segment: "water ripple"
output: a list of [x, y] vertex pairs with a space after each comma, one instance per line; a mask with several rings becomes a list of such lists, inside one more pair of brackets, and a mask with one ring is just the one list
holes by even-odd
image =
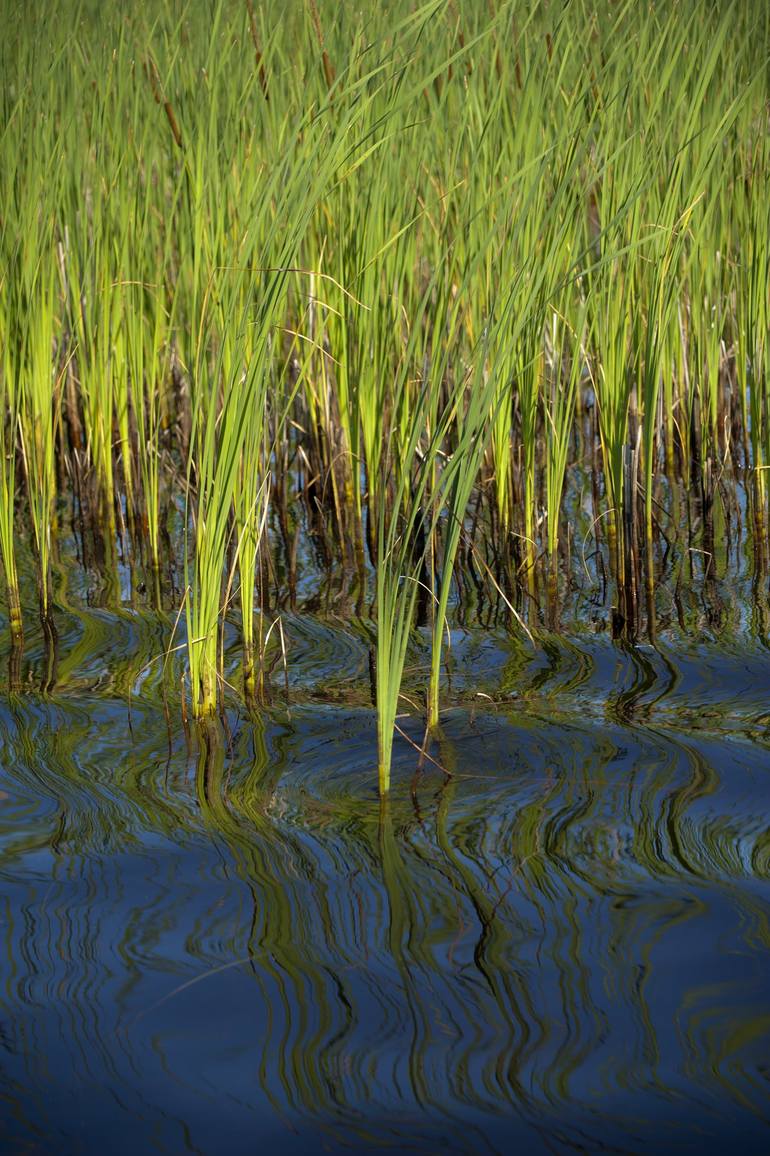
[[[189, 737], [169, 724], [151, 684], [128, 705], [113, 681], [87, 694], [74, 668], [55, 694], [15, 696], [0, 708], [0, 860], [4, 957], [0, 1010], [4, 1149], [73, 1151], [252, 1152], [254, 1140], [290, 1153], [381, 1148], [467, 1153], [615, 1151], [714, 1152], [739, 1135], [743, 1152], [764, 1151], [770, 1139], [767, 1050], [770, 1021], [770, 760], [762, 689], [754, 684], [763, 654], [742, 643], [718, 659], [707, 647], [630, 649], [587, 637], [551, 644], [537, 658], [517, 643], [478, 647], [471, 636], [457, 639], [450, 674], [457, 705], [447, 710], [422, 766], [413, 746], [397, 740], [392, 801], [383, 807], [376, 796], [374, 715], [363, 694], [317, 702], [337, 630], [329, 627], [326, 657], [296, 622], [292, 642], [300, 667], [289, 702], [255, 717], [230, 711], [227, 726]], [[366, 683], [367, 643], [363, 633], [339, 651], [336, 686]], [[415, 714], [401, 722], [418, 747], [424, 738]]]

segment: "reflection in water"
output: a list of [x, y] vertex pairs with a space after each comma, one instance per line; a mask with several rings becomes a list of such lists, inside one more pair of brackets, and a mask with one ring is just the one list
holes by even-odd
[[[0, 1145], [3, 1151], [228, 1153], [399, 1150], [458, 1153], [569, 1152], [717, 1152], [730, 1141], [757, 1153], [770, 1146], [770, 754], [757, 702], [736, 713], [737, 683], [709, 679], [709, 656], [555, 644], [528, 667], [518, 653], [488, 657], [499, 678], [512, 660], [523, 694], [515, 703], [450, 711], [432, 753], [447, 775], [429, 763], [414, 782], [414, 757], [405, 746], [391, 803], [381, 806], [375, 794], [372, 712], [352, 706], [295, 705], [290, 715], [230, 719], [227, 730], [212, 724], [190, 752], [149, 692], [126, 707], [108, 696], [9, 699], [0, 714], [0, 869], [2, 873], [2, 980], [0, 988]], [[697, 719], [688, 694], [694, 682], [710, 713]], [[735, 656], [734, 671], [751, 670], [752, 654]]]

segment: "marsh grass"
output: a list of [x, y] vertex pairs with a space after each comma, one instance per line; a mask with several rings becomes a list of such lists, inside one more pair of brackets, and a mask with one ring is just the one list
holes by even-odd
[[[16, 449], [15, 442], [18, 414], [18, 393], [17, 370], [11, 355], [11, 340], [5, 340], [3, 347], [2, 379], [0, 385], [0, 393], [5, 421], [0, 422], [0, 547], [5, 575], [10, 633], [14, 642], [22, 637], [23, 631], [21, 605], [16, 560], [16, 515], [15, 506], [16, 484]], [[8, 308], [8, 279], [4, 278], [0, 288], [0, 307], [3, 311], [2, 319], [7, 335], [11, 332], [10, 314]]]
[[756, 526], [765, 526], [770, 433], [768, 386], [768, 106], [770, 18], [747, 4], [622, 2], [607, 13], [591, 0], [530, 4], [435, 0], [364, 9], [316, 4], [126, 5], [119, 12], [56, 0], [41, 15], [8, 2], [0, 61], [0, 540], [12, 634], [22, 631], [16, 556], [21, 537], [33, 540], [43, 615], [56, 611], [50, 573], [60, 499], [73, 495], [85, 558], [105, 572], [105, 590], [118, 590], [118, 557], [132, 572], [146, 564], [155, 605], [186, 620], [186, 674], [193, 715], [209, 716], [222, 706], [224, 625], [231, 620], [242, 633], [244, 694], [253, 704], [267, 688], [263, 664], [269, 604], [294, 603], [298, 536], [306, 532], [324, 569], [338, 569], [359, 615], [369, 599], [377, 629], [375, 686], [381, 790], [388, 790], [396, 718], [407, 659], [412, 642], [429, 637], [427, 731], [438, 728], [442, 664], [454, 600], [468, 582], [493, 587], [538, 630], [542, 589], [557, 608], [575, 544], [565, 501], [573, 466], [590, 472], [590, 553], [612, 581], [613, 632], [633, 642], [642, 628], [640, 591], [653, 603], [656, 556], [689, 486], [697, 487], [710, 535], [720, 523], [719, 478], [747, 476]]

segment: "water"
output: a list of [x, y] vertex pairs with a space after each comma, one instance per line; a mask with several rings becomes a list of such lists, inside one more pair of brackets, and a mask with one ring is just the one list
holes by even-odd
[[[693, 1153], [770, 1150], [770, 716], [766, 696], [767, 651], [749, 630], [733, 640], [663, 634], [657, 646], [622, 647], [590, 633], [546, 639], [537, 652], [497, 631], [456, 631], [444, 733], [420, 772], [413, 748], [399, 739], [391, 804], [382, 809], [376, 795], [374, 717], [367, 703], [366, 629], [286, 616], [292, 654], [288, 701], [280, 693], [260, 719], [233, 708], [206, 742], [184, 734], [173, 698], [164, 711], [158, 663], [134, 677], [159, 645], [152, 615], [81, 608], [59, 613], [59, 658], [50, 695], [35, 688], [52, 674], [40, 641], [31, 634], [19, 679], [23, 690], [0, 704], [0, 836], [2, 967], [0, 1018], [0, 1150], [13, 1153], [297, 1153], [411, 1151], [422, 1153]], [[414, 742], [422, 738], [416, 717], [401, 720]]]

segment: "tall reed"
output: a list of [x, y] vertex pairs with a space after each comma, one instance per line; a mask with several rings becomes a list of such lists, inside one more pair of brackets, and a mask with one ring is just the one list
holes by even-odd
[[[628, 634], [636, 634], [642, 568], [651, 595], [666, 524], [665, 494], [695, 482], [709, 508], [716, 472], [753, 470], [756, 525], [763, 524], [770, 443], [768, 380], [768, 15], [758, 6], [669, 0], [646, 6], [623, 0], [608, 11], [593, 0], [482, 5], [468, 0], [398, 0], [384, 8], [306, 4], [126, 5], [119, 11], [54, 0], [44, 14], [12, 4], [0, 50], [0, 536], [12, 634], [21, 634], [18, 543], [31, 534], [44, 614], [50, 613], [50, 558], [59, 497], [73, 490], [76, 534], [87, 566], [114, 576], [107, 598], [118, 598], [118, 556], [132, 574], [147, 560], [156, 607], [185, 614], [186, 668], [196, 716], [221, 705], [226, 622], [241, 630], [246, 697], [259, 690], [265, 626], [257, 605], [297, 596], [297, 539], [306, 527], [323, 565], [342, 564], [341, 586], [362, 614], [369, 590], [378, 631], [376, 683], [380, 785], [386, 792], [410, 640], [429, 638], [427, 723], [437, 726], [445, 639], [466, 575], [537, 611], [545, 568], [552, 602], [573, 536], [564, 537], [565, 511], [577, 509], [570, 464], [590, 469], [591, 511], [583, 528], [602, 567], [608, 526], [610, 578]], [[268, 565], [279, 537], [286, 550], [285, 570]], [[186, 580], [176, 586], [178, 549]]]

